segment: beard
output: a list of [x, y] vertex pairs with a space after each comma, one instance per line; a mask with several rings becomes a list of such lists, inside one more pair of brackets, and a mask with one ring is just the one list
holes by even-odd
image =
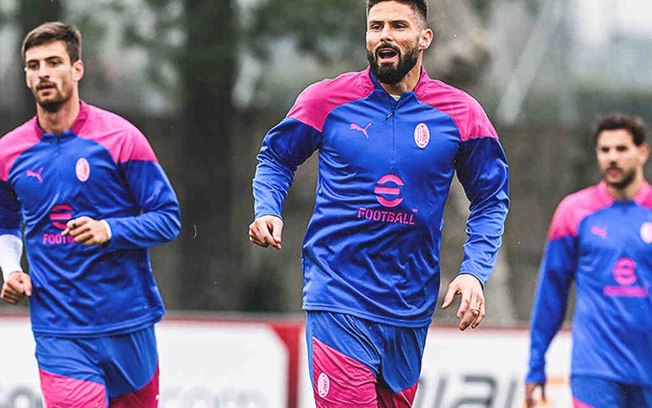
[[614, 182], [610, 182], [606, 180], [606, 174], [604, 177], [607, 184], [609, 186], [619, 190], [622, 190], [631, 185], [635, 178], [636, 174], [635, 170], [631, 170], [623, 173], [623, 178], [619, 181]]
[[391, 85], [394, 85], [402, 81], [407, 74], [417, 63], [419, 52], [418, 45], [411, 49], [403, 56], [397, 46], [383, 45], [381, 47], [389, 47], [396, 50], [399, 60], [395, 68], [390, 64], [379, 64], [377, 55], [367, 50], [367, 58], [372, 72], [379, 82]]
[[33, 90], [34, 97], [37, 104], [43, 108], [46, 112], [51, 113], [55, 113], [59, 111], [61, 107], [66, 101], [70, 99], [70, 93], [68, 93], [68, 96], [60, 92], [55, 87], [55, 94], [44, 98], [39, 96], [39, 90], [37, 89]]
[[43, 101], [45, 102], [39, 101], [37, 102], [43, 109], [49, 113], [55, 113], [59, 111], [64, 102], [60, 97], [59, 99], [55, 100]]

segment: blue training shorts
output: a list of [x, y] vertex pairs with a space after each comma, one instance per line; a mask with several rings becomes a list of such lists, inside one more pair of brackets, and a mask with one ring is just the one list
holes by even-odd
[[158, 384], [158, 357], [154, 327], [150, 325], [144, 328], [130, 333], [87, 338], [74, 338], [35, 334], [36, 346], [36, 356], [41, 378], [41, 386], [45, 402], [47, 407], [134, 407], [145, 408], [157, 406]]
[[571, 383], [574, 405], [577, 408], [615, 408], [652, 407], [652, 387], [641, 386], [626, 384], [598, 377], [584, 376], [572, 376]]
[[412, 328], [400, 327], [371, 321], [346, 314], [317, 311], [307, 311], [306, 332], [310, 373], [317, 407], [353, 406], [360, 407], [410, 407], [414, 400], [420, 375], [423, 354], [428, 327]]

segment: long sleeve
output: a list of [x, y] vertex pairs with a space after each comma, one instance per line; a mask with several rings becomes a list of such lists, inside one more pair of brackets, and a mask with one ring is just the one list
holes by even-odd
[[541, 262], [538, 285], [533, 308], [531, 323], [531, 342], [529, 366], [526, 382], [544, 383], [546, 379], [545, 370], [545, 355], [552, 340], [561, 326], [566, 312], [569, 291], [577, 265], [577, 237], [573, 234], [561, 234], [557, 232], [571, 230], [563, 225], [567, 219], [564, 215], [565, 208], [561, 204], [553, 219], [550, 236]]
[[472, 139], [463, 142], [458, 159], [457, 170], [459, 179], [463, 186], [470, 201], [470, 211], [466, 230], [468, 239], [464, 246], [464, 257], [459, 273], [468, 273], [478, 278], [482, 283], [486, 283], [493, 268], [500, 245], [509, 205], [508, 190], [508, 169], [507, 160], [501, 146], [496, 138], [485, 137]]
[[[164, 171], [157, 161], [149, 144], [143, 135], [139, 134], [133, 139], [133, 146], [129, 149], [134, 152], [119, 164], [125, 180], [127, 188], [140, 210], [139, 214], [134, 216], [116, 217], [104, 219], [109, 223], [112, 234], [109, 246], [114, 249], [130, 249], [151, 247], [173, 239], [178, 235], [180, 228], [180, 210], [176, 195]], [[153, 160], [142, 160], [142, 156], [155, 158]]]
[[318, 147], [319, 131], [293, 118], [286, 118], [268, 132], [263, 141], [262, 147], [258, 156], [258, 163], [253, 181], [253, 193], [255, 201], [254, 208], [256, 218], [266, 215], [274, 215], [282, 218], [282, 210], [284, 201], [293, 182], [296, 169], [311, 156]]

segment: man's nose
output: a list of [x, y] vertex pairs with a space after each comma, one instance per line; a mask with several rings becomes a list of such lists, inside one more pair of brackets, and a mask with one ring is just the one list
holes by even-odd
[[42, 78], [45, 77], [49, 77], [49, 70], [47, 66], [47, 64], [41, 64], [39, 67], [38, 72], [38, 76]]
[[618, 153], [615, 149], [611, 149], [607, 154], [607, 158], [608, 156], [609, 160], [614, 161], [619, 157], [619, 151]]
[[391, 41], [393, 38], [393, 30], [390, 25], [385, 25], [381, 33], [381, 40], [386, 41]]

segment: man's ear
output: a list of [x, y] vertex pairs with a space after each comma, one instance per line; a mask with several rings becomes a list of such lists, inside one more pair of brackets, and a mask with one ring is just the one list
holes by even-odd
[[434, 38], [434, 33], [431, 29], [427, 28], [425, 29], [424, 29], [420, 35], [419, 40], [419, 49], [423, 51], [430, 47], [431, 44]]
[[76, 61], [72, 64], [73, 72], [73, 79], [78, 82], [79, 81], [83, 78], [84, 74], [84, 65], [82, 60], [81, 59]]
[[645, 143], [644, 143], [639, 146], [638, 145], [639, 153], [641, 156], [642, 163], [645, 164], [648, 159], [650, 152], [650, 148], [649, 144]]

